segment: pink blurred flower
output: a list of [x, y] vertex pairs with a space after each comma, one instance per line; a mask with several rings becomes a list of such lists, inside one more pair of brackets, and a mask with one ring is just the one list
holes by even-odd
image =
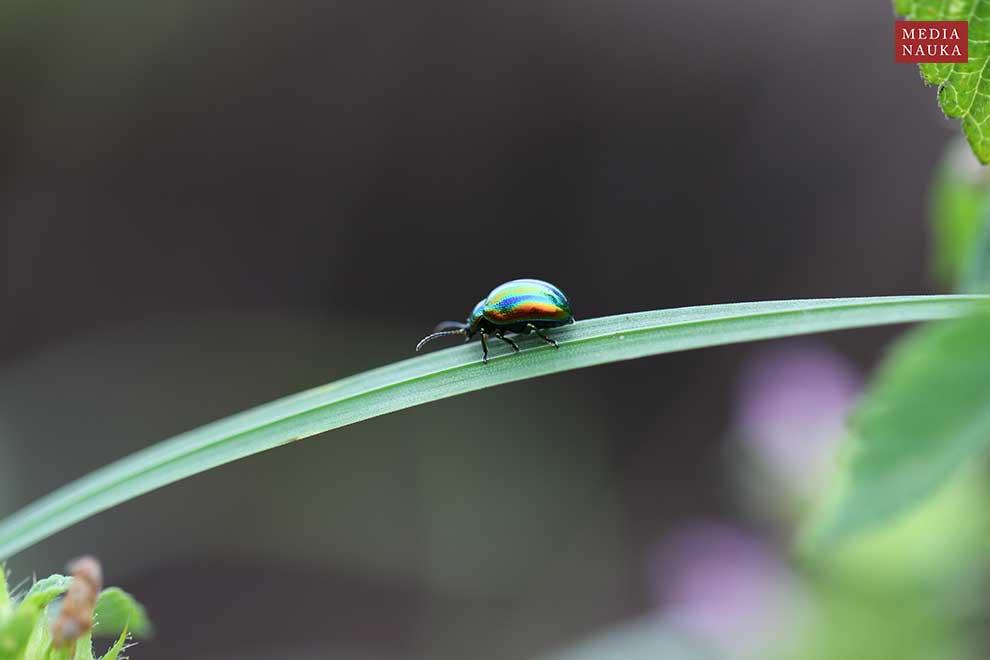
[[739, 378], [734, 427], [744, 446], [776, 479], [804, 497], [810, 497], [819, 492], [832, 467], [836, 447], [845, 430], [845, 420], [860, 392], [861, 380], [855, 369], [840, 355], [819, 344], [796, 343], [788, 346], [765, 349], [748, 362]]
[[735, 527], [717, 523], [697, 523], [679, 531], [662, 542], [650, 559], [649, 578], [664, 623], [673, 626], [718, 651], [721, 657], [742, 659], [766, 657], [770, 650], [781, 651], [796, 634], [807, 606], [800, 583], [770, 547]]

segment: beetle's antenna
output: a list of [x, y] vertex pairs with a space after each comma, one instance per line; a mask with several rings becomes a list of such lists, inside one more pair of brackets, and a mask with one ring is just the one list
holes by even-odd
[[444, 336], [462, 334], [466, 334], [466, 329], [462, 327], [457, 329], [439, 331], [428, 335], [421, 340], [417, 345], [415, 350], [418, 352], [425, 344], [434, 339]]

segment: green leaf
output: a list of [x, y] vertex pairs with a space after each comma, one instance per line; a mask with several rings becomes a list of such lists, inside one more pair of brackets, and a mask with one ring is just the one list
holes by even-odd
[[959, 291], [978, 293], [990, 291], [990, 207], [981, 216], [981, 224], [973, 241], [960, 280]]
[[123, 650], [127, 639], [128, 631], [126, 627], [121, 633], [116, 642], [100, 660], [117, 660], [119, 655]]
[[[76, 647], [69, 645], [62, 647], [49, 646], [44, 660], [74, 660]], [[86, 635], [87, 640], [90, 638]]]
[[0, 660], [21, 660], [24, 652], [40, 614], [39, 610], [33, 607], [19, 607], [13, 614], [0, 623]]
[[0, 564], [0, 620], [2, 620], [6, 613], [8, 613], [11, 604], [6, 578], [6, 567], [4, 564]]
[[118, 634], [128, 628], [136, 637], [148, 637], [153, 633], [150, 621], [143, 606], [127, 592], [115, 587], [102, 590], [96, 603], [94, 621], [95, 619], [94, 633], [100, 636], [113, 636]]
[[66, 592], [71, 584], [73, 577], [54, 574], [36, 582], [30, 589], [22, 602], [24, 604], [31, 604], [37, 607], [42, 608], [46, 606], [52, 601]]
[[[50, 643], [51, 641], [50, 636], [48, 610], [43, 610], [32, 604], [28, 601], [22, 601], [21, 607], [29, 609], [43, 614], [37, 617], [34, 628], [31, 634], [25, 651], [24, 658], [31, 660], [43, 658], [46, 660], [53, 660], [53, 650]], [[55, 657], [59, 654], [54, 653]]]
[[985, 656], [980, 650], [979, 636], [955, 608], [947, 607], [936, 609], [922, 594], [885, 592], [866, 594], [855, 585], [839, 585], [827, 580], [816, 580], [807, 586], [811, 590], [800, 603], [813, 604], [806, 611], [790, 612], [789, 620], [792, 642], [775, 653], [761, 653], [759, 657], [793, 660], [973, 660]]
[[95, 660], [92, 650], [92, 636], [90, 632], [85, 632], [77, 641], [73, 658], [73, 660]]
[[556, 350], [531, 337], [521, 339], [522, 354], [507, 354], [505, 347], [496, 347], [489, 365], [482, 364], [478, 344], [464, 345], [395, 363], [254, 408], [183, 434], [137, 452], [61, 488], [0, 522], [0, 558], [7, 557], [89, 516], [163, 486], [238, 459], [332, 429], [413, 406], [506, 383], [594, 365], [690, 349], [842, 329], [956, 317], [990, 301], [989, 296], [910, 296], [882, 298], [851, 298], [727, 304], [626, 314], [584, 321], [553, 331], [561, 349]]
[[974, 274], [982, 270], [977, 264], [986, 263], [986, 259], [980, 259], [981, 253], [979, 246], [981, 234], [985, 233], [990, 207], [990, 170], [982, 167], [960, 138], [951, 142], [938, 166], [932, 189], [930, 214], [934, 243], [934, 274], [939, 283], [952, 290], [974, 292]]
[[931, 496], [966, 463], [984, 457], [990, 444], [990, 315], [983, 313], [960, 320], [919, 329], [896, 347], [874, 380], [866, 396], [852, 417], [852, 435], [844, 450], [837, 485], [824, 506], [811, 521], [803, 539], [810, 548], [830, 544], [889, 521]]
[[990, 0], [898, 0], [894, 3], [895, 11], [909, 20], [946, 20], [969, 21], [969, 59], [968, 63], [920, 64], [923, 79], [927, 84], [939, 86], [938, 95], [939, 103], [946, 116], [961, 119], [964, 132], [974, 152], [982, 163], [990, 162], [990, 126], [986, 123], [990, 114], [990, 97], [987, 93], [990, 77], [987, 64], [990, 57]]
[[879, 599], [898, 600], [905, 596], [933, 612], [951, 612], [953, 619], [966, 612], [982, 611], [985, 598], [985, 583], [990, 571], [986, 558], [990, 552], [990, 510], [986, 505], [990, 492], [990, 486], [982, 466], [978, 464], [971, 469], [965, 469], [936, 492], [889, 523], [872, 528], [810, 558], [814, 572], [832, 586], [842, 585], [861, 597], [868, 594]]

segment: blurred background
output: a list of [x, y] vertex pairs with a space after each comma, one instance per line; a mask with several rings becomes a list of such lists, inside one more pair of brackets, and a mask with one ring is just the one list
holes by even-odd
[[[176, 433], [269, 399], [406, 357], [438, 320], [463, 318], [492, 287], [515, 276], [549, 279], [569, 294], [578, 318], [676, 306], [745, 300], [931, 292], [926, 196], [940, 155], [959, 127], [943, 118], [915, 68], [892, 62], [889, 3], [836, 0], [827, 3], [556, 0], [488, 3], [355, 0], [227, 3], [13, 0], [0, 9], [0, 516], [99, 466]], [[802, 505], [826, 477], [845, 414], [897, 327], [780, 343], [713, 349], [617, 364], [487, 390], [380, 418], [228, 465], [108, 511], [10, 559], [14, 579], [62, 570], [67, 559], [89, 551], [103, 559], [107, 579], [144, 601], [159, 633], [130, 652], [134, 658], [476, 658], [616, 657], [768, 657], [801, 630], [824, 636], [821, 620], [883, 621], [842, 594], [822, 599], [788, 558], [787, 540]], [[969, 638], [911, 611], [897, 622], [928, 620], [936, 649], [916, 642], [856, 656], [840, 649], [806, 657], [964, 657]]]

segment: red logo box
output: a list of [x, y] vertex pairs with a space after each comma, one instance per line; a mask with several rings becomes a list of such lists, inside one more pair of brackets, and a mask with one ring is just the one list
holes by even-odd
[[968, 63], [968, 21], [895, 21], [895, 63]]

